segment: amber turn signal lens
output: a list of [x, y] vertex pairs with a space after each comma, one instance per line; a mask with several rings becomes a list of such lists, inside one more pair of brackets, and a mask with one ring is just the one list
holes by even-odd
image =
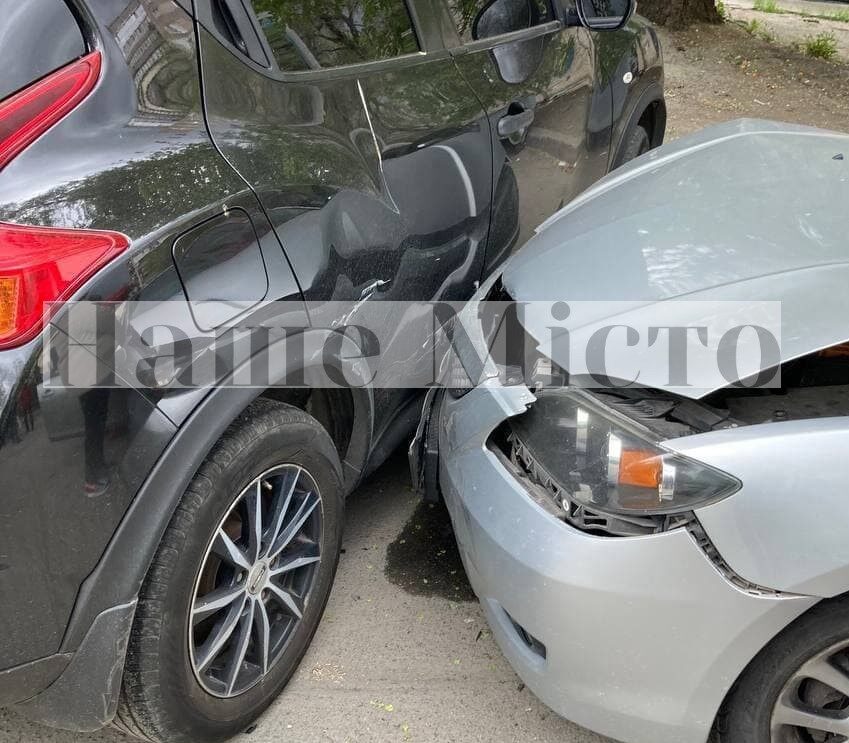
[[0, 277], [0, 337], [3, 337], [11, 333], [15, 326], [19, 296], [19, 283], [16, 277]]
[[623, 448], [621, 452], [618, 479], [619, 484], [640, 487], [657, 489], [662, 482], [663, 464], [662, 458], [655, 451]]

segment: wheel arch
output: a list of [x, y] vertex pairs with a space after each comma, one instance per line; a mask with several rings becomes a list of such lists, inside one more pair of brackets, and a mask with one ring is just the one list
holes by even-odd
[[646, 129], [648, 133], [652, 148], [656, 148], [662, 144], [665, 136], [667, 117], [667, 112], [665, 100], [662, 97], [651, 101], [645, 108], [638, 121], [638, 125]]
[[740, 684], [751, 668], [757, 664], [761, 658], [793, 631], [802, 623], [808, 621], [811, 615], [815, 613], [827, 612], [837, 605], [842, 604], [849, 604], [849, 591], [844, 593], [817, 601], [807, 608], [765, 642], [759, 650], [749, 660], [729, 686], [717, 710], [712, 727], [712, 737], [708, 743], [722, 743], [724, 739], [720, 735], [725, 717], [727, 716], [728, 706]]
[[665, 137], [667, 120], [667, 110], [661, 81], [651, 83], [635, 98], [627, 117], [623, 117], [624, 125], [617, 128], [617, 136], [615, 140], [615, 145], [612, 149], [611, 171], [623, 164], [622, 160], [630, 134], [638, 126], [642, 125], [648, 128], [652, 148], [660, 146], [663, 142]]
[[[323, 358], [283, 369], [270, 376], [271, 384], [262, 388], [219, 385], [206, 394], [187, 416], [132, 501], [98, 563], [81, 586], [58, 656], [71, 660], [59, 676], [44, 692], [21, 705], [21, 711], [32, 719], [75, 731], [93, 731], [109, 723], [116, 710], [127, 643], [138, 594], [164, 533], [185, 490], [216, 442], [236, 419], [258, 399], [265, 398], [288, 404], [308, 412], [327, 428], [340, 454], [340, 477], [348, 493], [359, 480], [371, 448], [374, 423], [373, 397], [364, 379], [360, 386], [315, 389], [283, 387], [282, 382], [294, 371], [300, 371], [309, 379], [310, 369], [331, 363], [341, 370], [338, 360]], [[273, 349], [264, 349], [250, 361], [274, 367]], [[74, 694], [82, 682], [87, 690], [96, 689], [98, 693]]]
[[[292, 405], [310, 413], [327, 429], [340, 453], [341, 479], [347, 493], [355, 486], [360, 477], [371, 449], [374, 426], [374, 400], [363, 370], [351, 365], [345, 368], [346, 375], [358, 375], [348, 387], [283, 387], [284, 380], [291, 379], [295, 372], [309, 380], [312, 369], [320, 379], [328, 364], [341, 371], [341, 362], [338, 357], [302, 358], [295, 365], [281, 360], [283, 356], [272, 346], [257, 353], [249, 362], [270, 370], [268, 386], [261, 388], [228, 384], [226, 379], [202, 398], [184, 420], [131, 503], [96, 567], [82, 585], [60, 651], [73, 652], [86, 635], [94, 620], [102, 611], [135, 600], [162, 536], [185, 489], [214, 445], [231, 424], [258, 398], [266, 398]], [[340, 357], [354, 359], [359, 349], [344, 345]], [[237, 369], [229, 377], [238, 379], [243, 370]]]

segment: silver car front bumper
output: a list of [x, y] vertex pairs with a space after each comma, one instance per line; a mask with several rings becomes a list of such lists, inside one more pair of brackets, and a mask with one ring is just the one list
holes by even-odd
[[495, 637], [506, 657], [530, 689], [559, 714], [595, 731], [628, 743], [705, 743], [724, 696], [749, 661], [774, 635], [817, 601], [810, 597], [747, 593], [733, 586], [710, 560], [685, 528], [647, 537], [619, 538], [592, 536], [570, 527], [532, 500], [509, 464], [486, 446], [491, 433], [503, 420], [523, 412], [534, 398], [526, 387], [504, 387], [494, 378], [457, 400], [446, 394], [439, 413], [439, 478], [471, 583], [481, 601]]

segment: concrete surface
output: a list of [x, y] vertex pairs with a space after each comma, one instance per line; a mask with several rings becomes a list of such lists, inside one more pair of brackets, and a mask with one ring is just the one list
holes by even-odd
[[[406, 460], [400, 452], [349, 499], [347, 528], [339, 570], [327, 611], [311, 648], [291, 684], [251, 733], [236, 739], [245, 743], [405, 742], [542, 741], [549, 743], [606, 743], [606, 739], [584, 731], [554, 715], [521, 685], [490, 637], [484, 619], [466, 581], [444, 509], [421, 504], [410, 491]], [[130, 740], [111, 730], [91, 735], [78, 735], [37, 726], [9, 711], [0, 711], [0, 743], [125, 743]]]
[[[843, 2], [837, 2], [825, 0], [777, 0], [778, 6], [783, 10], [798, 13], [821, 14], [825, 15], [827, 14], [838, 13], [847, 9], [847, 4]], [[729, 7], [746, 8], [751, 10], [754, 6], [755, 0], [725, 0], [725, 5]]]

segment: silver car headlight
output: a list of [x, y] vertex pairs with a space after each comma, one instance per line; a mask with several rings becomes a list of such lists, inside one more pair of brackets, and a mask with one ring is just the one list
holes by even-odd
[[511, 420], [513, 433], [540, 466], [573, 501], [598, 511], [614, 514], [657, 515], [687, 512], [725, 498], [741, 488], [740, 481], [726, 473], [664, 448], [649, 429], [609, 408], [584, 391], [564, 389], [538, 391], [536, 400], [527, 413]]

